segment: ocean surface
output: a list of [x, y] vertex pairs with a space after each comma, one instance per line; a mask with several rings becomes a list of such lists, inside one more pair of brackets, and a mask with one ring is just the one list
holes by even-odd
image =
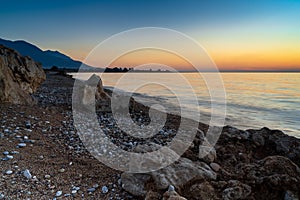
[[[168, 112], [175, 110], [179, 107], [192, 118], [196, 113], [200, 113], [200, 117], [199, 121], [209, 123], [212, 109], [212, 105], [217, 105], [217, 112], [219, 107], [221, 112], [225, 105], [226, 111], [225, 125], [230, 125], [242, 129], [255, 129], [265, 127], [282, 130], [287, 134], [300, 138], [300, 73], [219, 73], [220, 80], [215, 80], [216, 76], [214, 73], [207, 73], [203, 76], [197, 73], [106, 73], [102, 74], [97, 74], [101, 77], [104, 86], [116, 88], [133, 95], [137, 100], [149, 105], [158, 104], [162, 106]], [[225, 90], [226, 104], [219, 98], [211, 98], [210, 94]], [[72, 73], [73, 77], [84, 80], [86, 80], [93, 74], [89, 73]], [[213, 85], [214, 81], [223, 83], [222, 89], [219, 84]]]

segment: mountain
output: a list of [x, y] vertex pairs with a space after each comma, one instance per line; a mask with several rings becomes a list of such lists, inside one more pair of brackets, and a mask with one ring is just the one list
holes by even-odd
[[[19, 52], [21, 55], [30, 57], [36, 61], [41, 63], [44, 69], [49, 69], [54, 66], [56, 66], [59, 68], [63, 68], [73, 70], [78, 70], [79, 68], [82, 64], [82, 62], [74, 60], [68, 56], [63, 54], [58, 51], [54, 51], [48, 50], [44, 51], [39, 48], [36, 46], [25, 41], [20, 40], [16, 41], [5, 40], [0, 38], [0, 44], [7, 47], [11, 48]], [[84, 68], [89, 70], [94, 69], [94, 68], [85, 64], [84, 63]]]

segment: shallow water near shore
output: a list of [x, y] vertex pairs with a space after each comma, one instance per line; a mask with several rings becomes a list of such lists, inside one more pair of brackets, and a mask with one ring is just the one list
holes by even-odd
[[[226, 92], [226, 117], [225, 124], [244, 129], [267, 127], [284, 131], [287, 134], [300, 138], [300, 73], [221, 73], [221, 77], [224, 84], [224, 88]], [[183, 77], [187, 79], [190, 86], [178, 80], [178, 76], [173, 73], [104, 73], [98, 74], [101, 78], [105, 87], [114, 87], [126, 90], [127, 86], [136, 84], [141, 80], [149, 82], [149, 84], [143, 86], [134, 91], [126, 91], [134, 93], [134, 97], [139, 101], [149, 105], [154, 104], [161, 104], [168, 112], [178, 105], [178, 97], [182, 100], [180, 104], [181, 109], [186, 111], [192, 117], [196, 112], [200, 112], [200, 121], [207, 123], [210, 121], [211, 101], [209, 90], [215, 90], [215, 88], [208, 89], [204, 79], [198, 73], [180, 73]], [[93, 74], [91, 73], [71, 73], [76, 78], [86, 80]], [[191, 100], [192, 97], [190, 88], [191, 86], [198, 99], [198, 104]], [[168, 83], [169, 89], [162, 84], [151, 83], [154, 81], [157, 83]], [[214, 99], [216, 105], [223, 104]], [[118, 84], [119, 79], [122, 78], [122, 83]], [[206, 73], [208, 78], [211, 73]], [[151, 99], [146, 97], [151, 95]]]

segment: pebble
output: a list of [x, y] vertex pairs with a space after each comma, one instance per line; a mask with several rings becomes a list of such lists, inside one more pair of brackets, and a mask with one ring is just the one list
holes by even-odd
[[77, 193], [77, 189], [76, 191], [75, 189], [71, 191], [72, 194], [76, 194]]
[[57, 191], [56, 193], [56, 197], [58, 197], [62, 195], [62, 191]]
[[11, 170], [7, 170], [5, 173], [8, 175], [12, 174], [14, 172]]
[[48, 179], [52, 176], [48, 175], [43, 176], [47, 179]]
[[102, 193], [104, 194], [108, 193], [108, 189], [107, 186], [103, 186], [102, 189]]
[[27, 179], [31, 179], [32, 177], [32, 176], [29, 170], [27, 169], [25, 170], [24, 170], [23, 174]]
[[97, 189], [94, 188], [90, 188], [86, 190], [89, 192], [93, 192]]
[[218, 172], [220, 169], [221, 168], [219, 164], [215, 163], [210, 163], [210, 167], [215, 171]]
[[3, 154], [4, 155], [9, 155], [9, 152], [8, 151], [4, 151]]
[[25, 122], [25, 127], [28, 129], [32, 128], [31, 127], [31, 123], [28, 121]]
[[1, 193], [0, 194], [0, 199], [4, 199], [5, 197], [5, 195]]
[[173, 185], [169, 185], [168, 190], [170, 192], [175, 191], [175, 187]]
[[61, 173], [65, 172], [65, 169], [63, 168], [58, 171]]
[[19, 143], [18, 146], [19, 148], [26, 147], [26, 144], [24, 143]]
[[5, 156], [9, 159], [13, 159], [13, 157], [14, 156], [10, 155]]

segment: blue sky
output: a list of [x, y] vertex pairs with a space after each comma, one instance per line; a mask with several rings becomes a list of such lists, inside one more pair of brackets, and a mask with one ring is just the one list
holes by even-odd
[[[204, 1], [199, 0], [181, 1], [172, 0], [161, 1], [125, 0], [105, 1], [87, 0], [59, 1], [55, 0], [49, 1], [28, 0], [24, 1], [11, 0], [1, 2], [0, 13], [1, 38], [13, 40], [22, 39], [33, 43], [44, 49], [57, 49], [77, 59], [83, 59], [95, 45], [113, 34], [133, 28], [149, 26], [154, 26], [174, 29], [182, 32], [194, 38], [206, 48], [219, 65], [223, 65], [228, 67], [260, 65], [264, 67], [270, 66], [265, 63], [253, 62], [252, 64], [247, 61], [234, 63], [233, 60], [260, 52], [266, 53], [266, 57], [274, 58], [279, 52], [290, 50], [292, 55], [282, 57], [282, 61], [275, 61], [281, 65], [288, 65], [294, 67], [300, 64], [294, 56], [299, 53], [300, 41], [300, 1], [293, 0], [239, 1]], [[293, 62], [283, 62], [288, 60]], [[273, 52], [275, 47], [277, 51]]]

